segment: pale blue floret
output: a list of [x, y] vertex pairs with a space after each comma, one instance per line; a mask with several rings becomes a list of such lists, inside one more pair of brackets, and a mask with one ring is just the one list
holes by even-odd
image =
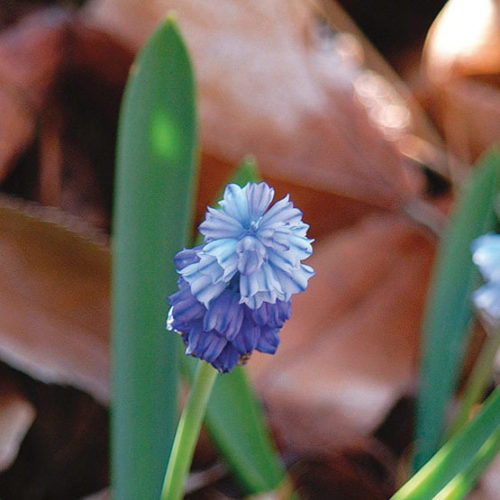
[[472, 246], [473, 260], [480, 270], [484, 278], [488, 281], [493, 281], [500, 282], [500, 234], [486, 234], [473, 241]]
[[474, 292], [472, 298], [476, 308], [482, 313], [489, 324], [493, 326], [500, 321], [500, 283], [496, 282], [491, 282], [484, 285]]
[[278, 300], [287, 301], [295, 293], [302, 291], [306, 288], [308, 280], [314, 273], [311, 267], [300, 263], [312, 253], [312, 240], [305, 236], [309, 225], [302, 223], [302, 212], [294, 207], [287, 196], [268, 209], [274, 195], [274, 190], [265, 183], [250, 183], [242, 188], [232, 183], [226, 187], [220, 210], [209, 208], [205, 220], [199, 227], [206, 243], [199, 253], [200, 261], [183, 269], [180, 273], [188, 283], [194, 296], [206, 306], [224, 290], [225, 284], [238, 274], [239, 278], [240, 302], [255, 310], [265, 302], [274, 303]]
[[494, 326], [498, 325], [500, 318], [500, 235], [494, 234], [487, 234], [478, 238], [472, 243], [473, 261], [478, 267], [480, 271], [487, 283], [473, 293], [472, 299], [475, 306], [490, 325]]
[[238, 362], [244, 362], [254, 349], [273, 355], [280, 341], [278, 333], [291, 313], [290, 299], [293, 294], [303, 291], [314, 272], [312, 268], [300, 262], [312, 253], [312, 240], [306, 237], [308, 225], [302, 222], [302, 213], [285, 197], [270, 207], [275, 191], [263, 182], [258, 184], [250, 183], [242, 188], [234, 184], [227, 185], [218, 211], [210, 207], [199, 229], [205, 240], [204, 244], [180, 251], [174, 258], [179, 276], [177, 291], [168, 298], [171, 306], [167, 322], [167, 329], [180, 332], [186, 345], [186, 353], [203, 359], [222, 372], [230, 371]]

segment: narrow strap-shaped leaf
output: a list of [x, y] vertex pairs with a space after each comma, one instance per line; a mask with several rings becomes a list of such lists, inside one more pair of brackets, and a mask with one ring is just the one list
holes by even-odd
[[484, 447], [490, 438], [495, 438], [500, 428], [500, 386], [488, 398], [475, 418], [460, 432], [443, 446], [428, 463], [423, 466], [390, 500], [432, 500], [451, 481], [459, 474], [470, 469], [471, 465], [473, 466], [478, 453], [483, 448], [484, 453], [489, 452]]
[[268, 431], [263, 418], [262, 409], [249, 385], [244, 370], [238, 366], [229, 376], [219, 377], [213, 390], [207, 412], [206, 420], [209, 431], [213, 437], [232, 471], [241, 482], [249, 494], [271, 490], [277, 487], [284, 477], [284, 470], [270, 441]]
[[176, 288], [176, 276], [173, 260], [174, 254], [187, 243], [191, 227], [195, 172], [196, 125], [193, 74], [187, 51], [174, 21], [168, 18], [153, 34], [134, 63], [123, 101], [119, 126], [115, 212], [113, 232], [112, 365], [112, 484], [114, 497], [121, 500], [158, 499], [169, 451], [175, 430], [177, 406], [177, 338], [165, 332], [167, 297]]
[[470, 294], [477, 281], [470, 248], [471, 241], [495, 227], [494, 204], [499, 185], [500, 155], [497, 150], [482, 158], [459, 199], [438, 253], [428, 298], [424, 322], [422, 355], [419, 390], [417, 405], [417, 416], [414, 467], [416, 471], [437, 451], [442, 438], [447, 408], [453, 395], [462, 364], [465, 347], [467, 343], [467, 326], [472, 314], [470, 300]]
[[[247, 380], [244, 370], [237, 366], [231, 373], [217, 377], [207, 409], [206, 424], [210, 433], [231, 471], [248, 494], [275, 489], [284, 478], [284, 469], [271, 442], [269, 432], [264, 420], [262, 410]], [[229, 181], [243, 186], [248, 182], [256, 182], [260, 181], [253, 158], [249, 157], [242, 162]], [[192, 378], [196, 367], [196, 361], [185, 357], [187, 371]]]
[[460, 500], [466, 497], [481, 476], [500, 451], [500, 425], [495, 433], [490, 437], [477, 453], [472, 463], [462, 472], [453, 479], [435, 498], [435, 500]]

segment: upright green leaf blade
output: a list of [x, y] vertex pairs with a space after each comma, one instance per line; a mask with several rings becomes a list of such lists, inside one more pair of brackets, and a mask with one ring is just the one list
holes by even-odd
[[[217, 377], [207, 409], [206, 424], [210, 433], [221, 452], [229, 468], [248, 494], [257, 493], [274, 489], [284, 480], [285, 472], [271, 441], [261, 408], [247, 380], [244, 370], [237, 366], [231, 373]], [[229, 181], [243, 186], [248, 182], [256, 182], [260, 180], [253, 157], [247, 157], [241, 163]], [[190, 378], [194, 376], [196, 365], [195, 359], [183, 358]], [[217, 200], [223, 196], [219, 195]]]
[[462, 365], [464, 352], [467, 341], [467, 327], [472, 315], [470, 300], [470, 294], [476, 283], [476, 271], [471, 258], [470, 244], [477, 237], [493, 229], [495, 225], [494, 202], [499, 188], [500, 152], [494, 151], [481, 160], [458, 201], [457, 205], [439, 249], [428, 299], [424, 324], [420, 384], [417, 405], [417, 417], [414, 468], [419, 469], [436, 452], [442, 438], [447, 407], [451, 400]]
[[284, 469], [271, 442], [269, 433], [263, 417], [262, 409], [249, 385], [243, 368], [237, 366], [232, 373], [218, 378], [213, 389], [211, 398], [207, 409], [206, 422], [209, 430], [232, 472], [239, 480], [247, 493], [257, 493], [273, 490], [282, 482], [285, 476]]
[[187, 51], [174, 21], [168, 18], [154, 33], [136, 60], [127, 86], [120, 115], [113, 245], [112, 381], [113, 385], [112, 420], [112, 480], [114, 497], [121, 500], [159, 498], [169, 450], [175, 430], [177, 403], [177, 388], [176, 337], [165, 332], [167, 295], [175, 289], [177, 279], [172, 257], [187, 241], [191, 228], [195, 170], [196, 125], [193, 74]]

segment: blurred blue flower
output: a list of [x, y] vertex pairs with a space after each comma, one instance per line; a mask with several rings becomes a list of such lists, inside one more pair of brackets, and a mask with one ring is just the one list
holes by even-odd
[[279, 343], [278, 332], [290, 315], [290, 299], [293, 294], [303, 291], [314, 272], [312, 268], [300, 262], [312, 253], [312, 240], [306, 237], [308, 225], [302, 222], [302, 213], [285, 197], [269, 208], [275, 191], [263, 182], [258, 184], [250, 183], [242, 188], [234, 184], [227, 185], [219, 210], [210, 208], [199, 228], [204, 238], [204, 244], [180, 251], [174, 259], [180, 276], [178, 282], [179, 290], [169, 297], [171, 307], [167, 324], [168, 329], [180, 332], [187, 347], [185, 352], [209, 362], [221, 372], [230, 371], [237, 363], [246, 361], [254, 349], [273, 354]]
[[473, 261], [478, 267], [480, 271], [487, 283], [473, 293], [472, 299], [475, 306], [489, 325], [494, 326], [498, 325], [500, 318], [500, 235], [496, 234], [485, 234], [472, 242]]

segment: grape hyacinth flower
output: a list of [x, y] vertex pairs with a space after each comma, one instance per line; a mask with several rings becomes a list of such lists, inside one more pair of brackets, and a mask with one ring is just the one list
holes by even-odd
[[486, 234], [473, 241], [472, 246], [473, 258], [473, 262], [478, 266], [480, 271], [487, 283], [474, 292], [472, 296], [473, 303], [480, 313], [485, 321], [492, 327], [498, 326], [500, 321], [500, 234]]
[[219, 209], [208, 208], [205, 219], [199, 227], [205, 243], [190, 249], [184, 249], [176, 255], [175, 262], [179, 275], [177, 291], [169, 297], [170, 308], [166, 329], [180, 332], [186, 346], [186, 353], [207, 361], [221, 372], [231, 371], [236, 364], [246, 362], [253, 350], [274, 354], [280, 341], [278, 333], [291, 313], [291, 296], [306, 289], [309, 278], [315, 273], [311, 267], [302, 263], [312, 252], [311, 240], [305, 236], [309, 226], [302, 221], [302, 212], [294, 207], [288, 196], [270, 206], [275, 191], [264, 182], [247, 184], [244, 188], [230, 183], [226, 188]]

